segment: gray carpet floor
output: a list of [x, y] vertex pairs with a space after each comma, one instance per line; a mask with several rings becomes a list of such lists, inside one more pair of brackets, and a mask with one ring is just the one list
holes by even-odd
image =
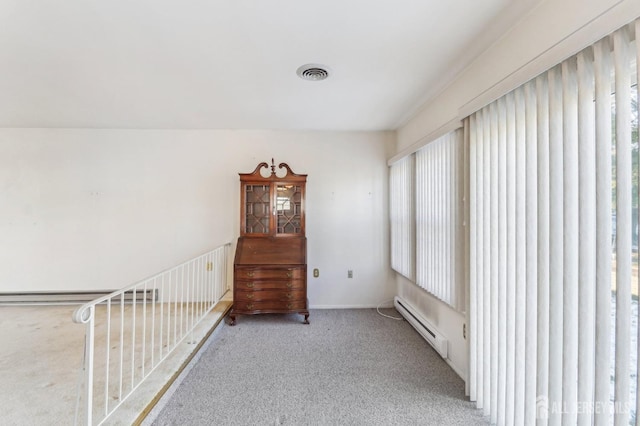
[[[213, 334], [200, 356], [154, 420], [153, 425], [461, 425], [489, 424], [464, 395], [464, 383], [406, 321], [395, 321], [378, 315], [375, 309], [354, 310], [312, 310], [309, 325], [301, 324], [301, 315], [285, 315], [238, 316], [236, 327], [225, 325]], [[398, 316], [397, 311], [389, 309], [382, 312]]]

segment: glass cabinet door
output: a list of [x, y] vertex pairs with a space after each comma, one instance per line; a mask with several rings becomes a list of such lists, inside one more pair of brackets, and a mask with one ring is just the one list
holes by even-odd
[[245, 186], [245, 225], [246, 233], [259, 234], [270, 234], [270, 185], [251, 185], [249, 184]]
[[278, 184], [276, 187], [276, 205], [277, 221], [276, 230], [277, 234], [302, 234], [301, 222], [302, 194], [301, 186], [290, 184]]

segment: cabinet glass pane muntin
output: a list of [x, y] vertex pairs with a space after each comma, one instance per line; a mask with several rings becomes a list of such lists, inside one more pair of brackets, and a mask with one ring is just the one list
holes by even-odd
[[302, 192], [300, 186], [287, 184], [277, 185], [276, 192], [277, 231], [278, 234], [297, 234], [302, 233], [301, 222], [301, 212]]
[[270, 212], [270, 185], [246, 185], [245, 190], [245, 214], [246, 224], [245, 222], [246, 233], [268, 234], [270, 230], [269, 226]]

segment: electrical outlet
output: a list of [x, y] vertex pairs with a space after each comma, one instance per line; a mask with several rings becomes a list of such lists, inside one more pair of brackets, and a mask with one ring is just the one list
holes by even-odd
[[352, 270], [348, 270], [348, 275], [347, 273], [348, 278], [353, 278], [353, 272]]
[[313, 271], [313, 277], [317, 278], [318, 276], [319, 278], [319, 269], [317, 268], [316, 267]]

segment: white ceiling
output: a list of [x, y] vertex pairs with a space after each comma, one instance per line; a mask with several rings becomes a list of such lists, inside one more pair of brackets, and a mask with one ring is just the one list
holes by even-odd
[[[175, 128], [307, 129], [322, 130], [376, 130], [397, 128], [460, 69], [485, 48], [536, 1], [530, 0], [329, 0], [312, 2], [300, 0], [0, 0], [0, 127]], [[305, 82], [296, 76], [297, 67], [308, 62], [328, 65], [333, 73], [323, 82]]]

